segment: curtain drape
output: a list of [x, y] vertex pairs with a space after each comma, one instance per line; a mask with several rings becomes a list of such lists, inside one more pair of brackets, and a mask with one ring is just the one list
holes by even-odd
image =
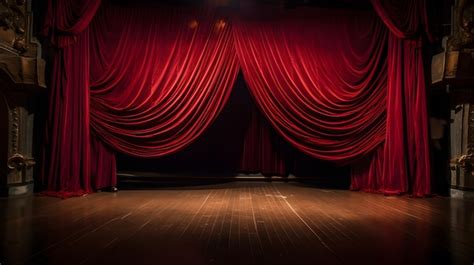
[[59, 47], [65, 47], [72, 44], [77, 41], [79, 35], [85, 30], [86, 30], [96, 13], [101, 4], [102, 0], [48, 0], [47, 13], [46, 12], [42, 33], [45, 35], [49, 35], [52, 42]]
[[91, 153], [90, 158], [90, 167], [91, 186], [96, 189], [115, 186], [117, 185], [117, 170], [116, 159], [114, 150], [107, 146], [95, 135], [91, 135], [91, 141], [90, 149]]
[[[76, 27], [69, 33], [71, 38], [58, 44], [53, 69], [50, 103], [50, 121], [47, 146], [49, 157], [42, 175], [46, 194], [64, 197], [91, 192], [89, 191], [116, 184], [114, 150], [140, 157], [158, 157], [178, 151], [188, 145], [207, 129], [226, 103], [238, 72], [238, 65], [232, 39], [230, 22], [209, 9], [199, 10], [194, 9], [184, 10], [171, 7], [124, 6], [104, 3], [92, 22], [87, 26], [92, 10], [60, 13], [54, 12], [46, 26], [51, 28], [48, 32], [63, 32], [68, 26], [60, 23], [67, 20], [72, 25], [79, 25], [86, 28], [79, 34]], [[70, 1], [69, 5], [60, 2], [73, 10], [78, 2]], [[59, 36], [52, 36], [54, 41]]]
[[107, 6], [97, 16], [95, 21], [91, 25], [91, 129], [105, 142], [116, 150], [131, 155], [141, 157], [158, 157], [176, 152], [188, 145], [204, 132], [217, 116], [227, 101], [238, 72], [238, 65], [231, 34], [231, 26], [228, 20], [210, 11], [185, 10], [176, 8], [122, 7]]
[[286, 155], [288, 154], [285, 149], [281, 139], [276, 135], [274, 131], [256, 107], [253, 106], [249, 125], [244, 137], [242, 155], [239, 172], [249, 174], [260, 173], [265, 176], [287, 176], [288, 172], [287, 165], [287, 159]]
[[387, 30], [379, 19], [370, 12], [315, 9], [308, 14], [301, 12], [270, 17], [266, 19], [246, 17], [241, 17], [234, 27], [236, 48], [245, 78], [257, 104], [278, 133], [297, 148], [315, 158], [333, 161], [343, 164], [348, 163], [368, 154], [385, 139], [385, 121], [387, 72], [386, 53]]
[[90, 138], [89, 115], [89, 33], [87, 29], [75, 37], [74, 43], [56, 50], [53, 61], [51, 82], [49, 86], [49, 106], [46, 136], [44, 143], [45, 155], [42, 167], [41, 181], [45, 187], [45, 194], [62, 197], [77, 196], [91, 192], [90, 169]]
[[415, 196], [430, 194], [430, 177], [425, 86], [421, 53], [421, 27], [426, 24], [425, 1], [372, 0], [372, 4], [380, 19], [371, 10], [313, 9], [299, 9], [257, 18], [243, 15], [231, 21], [210, 9], [196, 10], [149, 5], [103, 2], [96, 0], [50, 0], [44, 29], [57, 47], [53, 62], [45, 162], [43, 166], [42, 179], [48, 194], [62, 196], [79, 195], [98, 188], [115, 184], [115, 150], [138, 157], [158, 157], [179, 151], [199, 137], [214, 120], [226, 102], [237, 74], [240, 62], [245, 79], [260, 110], [280, 135], [298, 149], [315, 158], [332, 161], [340, 165], [353, 164], [352, 188], [395, 194], [412, 191]]
[[426, 0], [370, 0], [375, 11], [390, 31], [397, 37], [401, 39], [412, 38], [418, 38], [424, 33], [431, 41], [433, 37], [429, 28], [427, 8], [426, 5]]
[[[390, 33], [388, 44], [388, 74], [387, 117], [387, 134], [383, 153], [380, 149], [374, 153], [370, 163], [360, 163], [353, 166], [352, 189], [371, 190], [375, 189], [386, 194], [397, 194], [410, 192], [415, 196], [422, 196], [429, 195], [431, 191], [431, 176], [428, 129], [428, 118], [426, 102], [426, 89], [425, 85], [422, 55], [422, 35], [423, 29], [428, 30], [425, 0], [408, 1], [372, 0], [373, 7], [389, 29]], [[376, 180], [376, 186], [372, 180]]]
[[44, 194], [63, 197], [78, 196], [91, 191], [90, 168], [89, 107], [89, 67], [88, 57], [89, 35], [88, 26], [100, 5], [101, 0], [49, 0], [47, 12], [42, 32], [50, 37], [52, 43], [58, 46], [52, 59], [48, 117], [44, 145], [44, 157], [40, 177], [45, 189]]

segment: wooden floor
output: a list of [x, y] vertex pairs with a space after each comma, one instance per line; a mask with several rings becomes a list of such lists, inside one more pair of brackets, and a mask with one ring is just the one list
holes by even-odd
[[0, 200], [0, 261], [1, 265], [20, 264], [257, 264], [474, 264], [474, 202], [445, 198], [416, 199], [408, 197], [385, 197], [381, 195], [339, 190], [320, 189], [295, 183], [233, 182], [221, 184], [163, 188], [152, 190], [130, 190], [117, 193], [98, 193], [79, 198], [63, 200], [45, 197], [35, 197]]

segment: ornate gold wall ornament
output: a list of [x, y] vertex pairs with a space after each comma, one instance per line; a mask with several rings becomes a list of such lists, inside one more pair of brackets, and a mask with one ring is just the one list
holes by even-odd
[[28, 169], [32, 167], [36, 164], [35, 160], [32, 158], [28, 158], [18, 153], [17, 153], [13, 155], [8, 159], [7, 165], [10, 170], [14, 170], [21, 171], [25, 169]]
[[474, 164], [474, 155], [472, 154], [465, 154], [451, 159], [450, 162], [450, 166], [451, 170], [455, 170], [459, 168], [468, 169], [472, 169], [472, 165]]
[[33, 141], [34, 137], [34, 117], [38, 109], [38, 94], [45, 92], [45, 62], [41, 57], [41, 47], [37, 40], [32, 36], [32, 0], [0, 0], [0, 112], [0, 124], [2, 124], [0, 134], [0, 195], [21, 194], [32, 192], [34, 168], [35, 162]]
[[9, 0], [0, 0], [0, 27], [3, 27], [3, 39], [5, 39], [11, 43], [12, 47], [20, 53], [23, 53], [27, 51], [26, 30], [28, 22], [28, 18], [25, 14], [25, 0], [19, 0], [15, 1]]
[[443, 85], [449, 84], [453, 86], [464, 86], [474, 84], [474, 0], [459, 0], [453, 12], [453, 30], [452, 35], [443, 38], [442, 45], [444, 51], [433, 56], [431, 68], [432, 80], [432, 84]]
[[459, 51], [465, 48], [474, 48], [474, 4], [473, 0], [460, 0], [458, 4], [455, 8], [454, 14], [455, 18], [454, 27], [454, 31], [453, 35], [449, 37], [447, 44], [447, 51]]

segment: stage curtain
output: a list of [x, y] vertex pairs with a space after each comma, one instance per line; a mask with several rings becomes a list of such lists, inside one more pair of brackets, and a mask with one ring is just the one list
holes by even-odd
[[231, 26], [228, 20], [209, 10], [200, 11], [168, 7], [128, 6], [124, 7], [109, 5], [100, 12], [91, 26], [91, 127], [96, 135], [115, 150], [137, 157], [159, 157], [179, 151], [191, 143], [204, 132], [215, 119], [227, 101], [238, 72], [238, 64], [231, 33]]
[[[387, 117], [387, 135], [383, 152], [378, 150], [371, 159], [372, 163], [362, 163], [354, 165], [352, 180], [352, 189], [373, 190], [374, 185], [368, 179], [375, 180], [378, 184], [378, 191], [387, 194], [411, 193], [415, 196], [423, 196], [431, 194], [431, 175], [427, 109], [425, 79], [422, 54], [422, 32], [428, 30], [425, 4], [425, 0], [407, 1], [372, 0], [373, 7], [389, 29], [390, 33], [388, 44], [388, 74]], [[429, 30], [426, 35], [430, 38]]]
[[151, 5], [152, 6], [104, 3], [91, 23], [82, 33], [74, 34], [73, 42], [58, 47], [53, 68], [50, 117], [52, 132], [49, 139], [47, 167], [43, 176], [46, 194], [65, 197], [87, 193], [95, 189], [115, 185], [115, 151], [141, 157], [159, 157], [181, 150], [202, 134], [213, 121], [226, 103], [238, 72], [238, 64], [233, 45], [230, 22], [210, 9], [201, 10], [173, 8], [169, 6]]
[[365, 11], [351, 11], [335, 9], [302, 9], [264, 17], [240, 16], [234, 27], [236, 47], [243, 73], [257, 104], [271, 124], [282, 137], [300, 150], [314, 158], [333, 161], [339, 164], [347, 164], [371, 153], [385, 138], [387, 79], [386, 45], [388, 33], [384, 25], [373, 12]]
[[250, 121], [243, 140], [243, 148], [239, 171], [240, 173], [251, 174], [260, 173], [265, 176], [287, 176], [288, 172], [287, 171], [286, 158], [287, 153], [282, 139], [277, 135], [267, 121], [262, 115], [255, 105], [252, 109]]
[[47, 0], [48, 4], [42, 31], [42, 34], [47, 35], [54, 44], [59, 47], [65, 47], [77, 41], [79, 35], [86, 29], [96, 13], [101, 4], [101, 0]]
[[420, 33], [426, 21], [424, 1], [372, 1], [379, 18], [371, 10], [309, 9], [287, 10], [281, 13], [259, 14], [258, 18], [243, 14], [234, 20], [234, 28], [228, 19], [212, 11], [175, 8], [118, 1], [105, 7], [100, 1], [51, 0], [44, 31], [48, 33], [57, 48], [53, 59], [48, 130], [46, 144], [47, 151], [42, 178], [47, 191], [54, 191], [58, 196], [87, 193], [100, 186], [114, 184], [114, 151], [141, 157], [158, 157], [180, 151], [203, 133], [216, 117], [226, 102], [237, 74], [239, 60], [245, 78], [260, 110], [280, 135], [292, 145], [312, 157], [335, 162], [340, 165], [354, 164], [352, 188], [396, 194], [412, 191], [417, 197], [430, 193], [430, 175], [425, 86], [422, 62]]
[[91, 186], [95, 189], [100, 189], [117, 185], [117, 173], [116, 158], [115, 153], [113, 149], [106, 145], [95, 135], [91, 135], [90, 155], [91, 159], [90, 167], [91, 167], [90, 175], [91, 179]]
[[63, 197], [85, 194], [91, 192], [90, 173], [90, 151], [89, 116], [89, 65], [88, 61], [89, 33], [87, 29], [76, 37], [75, 43], [56, 50], [53, 61], [51, 82], [49, 86], [49, 106], [46, 136], [44, 143], [44, 161], [42, 167], [41, 181], [44, 186], [45, 194]]
[[394, 35], [401, 39], [413, 38], [417, 38], [424, 33], [431, 41], [433, 37], [429, 28], [426, 0], [370, 0], [374, 9], [387, 27]]
[[89, 76], [90, 71], [89, 52], [89, 33], [88, 26], [101, 4], [100, 0], [49, 0], [48, 8], [42, 33], [54, 44], [55, 48], [52, 61], [51, 72], [51, 77], [49, 81], [49, 107], [43, 154], [43, 163], [41, 167], [40, 182], [43, 186], [43, 194], [62, 197], [78, 196], [92, 192], [91, 173], [89, 111]]

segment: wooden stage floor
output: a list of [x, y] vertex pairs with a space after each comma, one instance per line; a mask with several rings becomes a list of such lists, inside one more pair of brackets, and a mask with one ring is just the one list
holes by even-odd
[[393, 197], [340, 190], [321, 189], [297, 183], [239, 182], [194, 186], [167, 187], [151, 190], [124, 190], [117, 193], [98, 193], [79, 198], [63, 200], [45, 197], [30, 197], [11, 199], [0, 199], [0, 265], [19, 264], [188, 264], [424, 264], [474, 264], [474, 202], [439, 197], [422, 199], [411, 198], [407, 196]]

